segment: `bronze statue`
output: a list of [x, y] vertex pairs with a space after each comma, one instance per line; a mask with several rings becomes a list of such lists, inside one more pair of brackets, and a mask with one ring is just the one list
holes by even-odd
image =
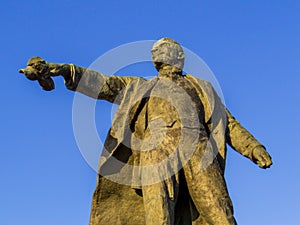
[[236, 120], [222, 103], [210, 83], [188, 74], [183, 75], [184, 53], [180, 45], [175, 40], [164, 38], [155, 43], [152, 49], [152, 57], [154, 65], [158, 71], [158, 76], [149, 80], [140, 77], [120, 76], [107, 76], [92, 70], [79, 67], [72, 64], [55, 64], [46, 62], [39, 57], [34, 57], [29, 60], [26, 68], [19, 71], [31, 80], [37, 80], [44, 90], [51, 90], [55, 88], [51, 77], [60, 75], [64, 77], [66, 87], [71, 90], [80, 92], [93, 98], [106, 100], [110, 102], [120, 104], [115, 116], [104, 145], [104, 149], [100, 159], [97, 186], [93, 196], [90, 225], [110, 224], [151, 225], [163, 224], [167, 225], [210, 224], [236, 224], [233, 214], [233, 209], [224, 178], [224, 174], [226, 155], [226, 143], [238, 152], [263, 168], [268, 168], [272, 165], [272, 161], [264, 146], [260, 143]]

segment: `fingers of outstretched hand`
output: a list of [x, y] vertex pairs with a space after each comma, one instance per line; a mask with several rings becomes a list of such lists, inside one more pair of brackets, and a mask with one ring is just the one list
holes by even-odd
[[48, 65], [42, 58], [38, 57], [33, 57], [27, 62], [27, 67], [19, 70], [19, 73], [21, 73], [25, 75], [29, 80], [37, 80], [39, 84], [42, 88], [43, 90], [50, 91], [54, 89], [55, 87], [54, 83], [50, 76], [51, 76], [51, 72], [49, 71], [50, 69]]
[[54, 89], [55, 87], [55, 85], [52, 79], [50, 78], [42, 78], [44, 79], [39, 79], [38, 81], [43, 90], [48, 91], [50, 91]]
[[26, 77], [27, 78], [30, 80], [36, 80], [38, 79], [38, 75], [32, 68], [28, 67], [24, 69], [20, 69], [19, 72], [20, 73], [24, 74]]

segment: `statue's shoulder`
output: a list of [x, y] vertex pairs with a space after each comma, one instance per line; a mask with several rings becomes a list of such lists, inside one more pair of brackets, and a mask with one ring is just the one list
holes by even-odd
[[139, 83], [145, 82], [148, 80], [144, 78], [139, 76], [118, 76], [112, 75], [114, 76], [110, 76], [112, 77], [123, 80], [123, 82], [128, 83], [126, 84], [141, 82]]
[[185, 76], [187, 79], [195, 84], [196, 84], [201, 88], [207, 91], [213, 88], [210, 82], [205, 80], [201, 78], [195, 77], [190, 74], [186, 74]]

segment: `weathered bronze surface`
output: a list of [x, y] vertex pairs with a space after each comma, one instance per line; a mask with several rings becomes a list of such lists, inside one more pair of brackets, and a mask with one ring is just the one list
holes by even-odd
[[236, 120], [222, 103], [212, 87], [208, 82], [188, 74], [183, 76], [184, 53], [180, 45], [172, 39], [164, 38], [155, 43], [152, 50], [153, 62], [158, 72], [158, 76], [149, 80], [137, 77], [121, 76], [107, 76], [95, 71], [68, 64], [55, 64], [46, 62], [39, 57], [32, 58], [28, 61], [27, 68], [19, 70], [30, 80], [37, 80], [44, 90], [54, 90], [53, 76], [63, 75], [66, 87], [71, 90], [80, 92], [93, 98], [106, 100], [110, 102], [119, 104], [119, 108], [115, 116], [110, 130], [107, 136], [99, 165], [98, 182], [93, 196], [90, 225], [110, 224], [151, 225], [168, 224], [172, 225], [207, 224], [236, 224], [233, 214], [233, 209], [224, 178], [224, 173], [226, 157], [226, 143], [238, 152], [263, 168], [271, 167], [272, 161], [264, 146], [259, 142]]

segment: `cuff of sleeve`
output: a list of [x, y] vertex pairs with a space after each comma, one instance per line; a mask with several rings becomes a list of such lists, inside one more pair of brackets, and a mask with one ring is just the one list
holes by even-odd
[[71, 90], [76, 90], [78, 83], [76, 74], [76, 70], [74, 64], [69, 64], [70, 68], [70, 76], [66, 78], [65, 76], [64, 81], [66, 87]]

